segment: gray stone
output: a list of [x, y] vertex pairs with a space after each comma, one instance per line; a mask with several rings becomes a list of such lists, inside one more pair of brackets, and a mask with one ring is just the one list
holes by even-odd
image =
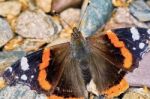
[[38, 94], [33, 90], [32, 90], [27, 86], [19, 84], [15, 85], [17, 86], [10, 86], [12, 87], [8, 86], [5, 88], [1, 90], [0, 91], [0, 99], [46, 99], [47, 97], [46, 96], [42, 94]]
[[139, 21], [144, 22], [150, 21], [150, 7], [146, 4], [144, 0], [136, 0], [130, 5], [129, 9], [130, 7], [130, 11], [134, 17], [136, 17]]
[[7, 21], [1, 18], [0, 19], [0, 47], [1, 47], [5, 44], [11, 39], [13, 38], [13, 33], [10, 26], [9, 25]]
[[8, 68], [7, 67], [12, 65], [15, 61], [22, 57], [26, 55], [25, 52], [21, 51], [15, 51], [13, 52], [0, 52], [0, 74], [6, 69], [4, 68]]
[[[82, 17], [83, 15], [83, 20], [82, 20], [80, 29], [85, 36], [89, 36], [93, 34], [101, 27], [102, 27], [109, 18], [113, 9], [112, 4], [112, 0], [91, 0], [91, 1], [88, 7], [87, 6], [87, 11], [85, 12], [86, 6], [85, 8], [86, 4], [85, 5], [84, 7], [83, 5], [83, 10], [81, 16]], [[84, 0], [87, 1], [89, 0]], [[84, 14], [85, 13], [85, 16]]]
[[21, 3], [17, 1], [8, 1], [4, 2], [0, 2], [0, 15], [4, 17], [8, 16], [6, 15], [11, 15], [15, 16], [19, 14], [21, 10]]
[[44, 13], [45, 12], [39, 11], [35, 12], [31, 11], [26, 11], [24, 12], [20, 15], [16, 21], [16, 32], [20, 35], [26, 38], [32, 38], [43, 39], [47, 40], [51, 39], [51, 38], [53, 35], [58, 33], [58, 31], [59, 33], [61, 29], [59, 28], [61, 27], [57, 25], [59, 24], [56, 24], [52, 18]]
[[143, 58], [139, 65], [139, 67], [134, 70], [132, 71], [134, 72], [129, 72], [126, 76], [127, 81], [128, 81], [131, 86], [143, 86], [144, 85], [150, 87], [150, 67], [149, 63], [150, 57], [150, 53], [147, 53]]

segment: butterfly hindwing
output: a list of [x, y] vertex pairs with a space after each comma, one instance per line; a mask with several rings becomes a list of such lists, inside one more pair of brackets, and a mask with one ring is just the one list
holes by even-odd
[[81, 76], [81, 73], [78, 66], [78, 62], [72, 57], [72, 54], [70, 49], [70, 45], [69, 43], [65, 43], [63, 44], [57, 45], [50, 48], [43, 49], [33, 53], [21, 58], [21, 59], [16, 62], [4, 72], [3, 76], [6, 81], [9, 85], [14, 85], [19, 83], [24, 84], [28, 86], [32, 89], [37, 91], [39, 93], [43, 93], [47, 95], [48, 96], [50, 96], [49, 99], [60, 98], [64, 97], [67, 98], [81, 98], [85, 96], [84, 94], [84, 90], [85, 90], [83, 86], [84, 86], [83, 80]]
[[29, 86], [33, 89], [35, 89], [40, 90], [36, 80], [37, 80], [39, 70], [38, 69], [38, 64], [42, 63], [41, 62], [42, 52], [42, 50], [40, 50], [36, 52], [26, 56], [27, 57], [23, 57], [12, 65], [12, 66], [7, 69], [6, 70], [3, 75], [4, 78], [9, 85], [15, 85], [17, 83], [27, 84]]
[[[107, 33], [105, 34], [99, 35], [97, 34], [93, 36], [87, 38], [90, 50], [90, 68], [93, 78], [94, 81], [97, 87], [97, 90], [108, 95], [116, 95], [122, 91], [126, 90], [128, 88], [128, 84], [124, 79], [125, 73], [126, 75], [126, 70], [130, 70], [133, 67], [137, 66], [143, 55], [145, 53], [148, 51], [148, 42], [150, 35], [147, 29], [132, 27], [134, 28], [127, 28], [117, 29], [105, 32]], [[143, 42], [143, 46], [139, 45]], [[134, 49], [134, 46], [136, 50], [132, 50]]]

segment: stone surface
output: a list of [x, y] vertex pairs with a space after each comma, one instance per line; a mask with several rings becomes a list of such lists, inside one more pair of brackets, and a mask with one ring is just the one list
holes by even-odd
[[150, 21], [150, 8], [146, 3], [144, 0], [135, 0], [130, 6], [130, 10], [131, 14], [135, 17], [140, 21], [142, 22], [146, 22]]
[[13, 33], [10, 26], [9, 25], [7, 21], [2, 18], [0, 18], [0, 47], [1, 47], [5, 44], [11, 39], [13, 38]]
[[29, 90], [31, 89], [27, 86], [19, 84], [15, 85], [17, 86], [11, 86], [13, 87], [7, 86], [7, 87], [0, 90], [0, 99], [46, 99], [48, 98], [44, 95], [42, 94], [38, 94], [33, 90]]
[[125, 94], [122, 99], [150, 99], [150, 91], [146, 91], [145, 89], [141, 88], [130, 88]]
[[26, 55], [25, 52], [21, 51], [16, 51], [12, 52], [0, 52], [0, 75], [4, 70], [4, 69], [8, 68], [7, 67], [12, 65], [12, 63], [13, 63], [20, 58]]
[[[91, 0], [90, 4], [87, 7], [87, 1], [89, 0], [85, 0], [85, 2], [82, 8], [82, 12], [81, 17], [83, 16], [83, 19], [81, 23], [80, 29], [81, 31], [86, 37], [91, 35], [95, 33], [100, 27], [102, 27], [109, 18], [113, 9], [112, 5], [112, 1], [110, 0]], [[87, 9], [86, 11], [85, 13], [85, 9]]]
[[59, 25], [55, 23], [50, 16], [48, 16], [41, 11], [34, 12], [32, 11], [26, 11], [24, 12], [20, 15], [16, 21], [16, 33], [17, 33], [22, 36], [26, 38], [32, 38], [43, 39], [47, 40], [51, 39], [51, 37], [55, 34], [56, 34], [61, 30], [59, 29], [60, 25], [59, 27], [56, 25]]
[[126, 7], [119, 7], [116, 11], [116, 12], [107, 24], [106, 23], [105, 30], [112, 29], [120, 28], [127, 27], [135, 26], [140, 27], [148, 28], [149, 27], [145, 24], [139, 21], [133, 17], [130, 13], [128, 8]]
[[40, 8], [45, 12], [50, 12], [51, 8], [51, 4], [52, 0], [36, 0], [36, 5]]
[[60, 12], [68, 8], [73, 7], [77, 7], [81, 5], [82, 4], [82, 0], [53, 0], [52, 3], [52, 11]]
[[21, 10], [21, 3], [17, 1], [8, 1], [4, 2], [0, 2], [0, 15], [4, 17], [8, 16], [6, 15], [11, 15], [15, 16], [19, 14]]
[[7, 51], [11, 51], [15, 49], [20, 46], [23, 42], [23, 38], [21, 36], [17, 36], [11, 40], [4, 46], [4, 50]]
[[68, 24], [71, 26], [70, 28], [74, 26], [77, 26], [79, 22], [80, 16], [81, 9], [80, 11], [80, 9], [70, 8], [68, 9], [67, 9], [60, 13], [60, 19], [62, 24], [64, 28], [69, 27]]
[[61, 23], [63, 27], [63, 29], [60, 34], [60, 37], [63, 38], [70, 38], [71, 36], [73, 26], [74, 27], [78, 25], [79, 23], [80, 15], [80, 11], [82, 10], [78, 9], [73, 8], [75, 9], [71, 8], [70, 8], [65, 10], [61, 13], [60, 12], [60, 17]]
[[126, 76], [127, 81], [128, 81], [131, 86], [140, 86], [144, 85], [150, 87], [150, 67], [149, 63], [150, 57], [150, 53], [147, 53], [143, 58], [141, 62], [140, 63], [139, 67], [134, 70], [132, 71], [134, 72], [129, 72]]
[[41, 39], [25, 39], [22, 45], [21, 45], [17, 48], [14, 50], [22, 50], [26, 52], [33, 51], [37, 51], [40, 47], [46, 43], [46, 41]]

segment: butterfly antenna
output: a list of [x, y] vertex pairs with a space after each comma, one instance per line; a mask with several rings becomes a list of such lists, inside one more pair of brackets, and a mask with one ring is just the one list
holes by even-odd
[[79, 21], [79, 23], [77, 27], [78, 31], [80, 27], [83, 19], [87, 10], [88, 7], [91, 2], [90, 0], [89, 0], [86, 7], [82, 16]]
[[60, 16], [56, 11], [52, 11], [52, 14], [58, 16], [62, 22], [63, 21], [67, 26], [68, 24], [68, 28], [69, 26], [72, 30], [74, 28], [62, 18]]

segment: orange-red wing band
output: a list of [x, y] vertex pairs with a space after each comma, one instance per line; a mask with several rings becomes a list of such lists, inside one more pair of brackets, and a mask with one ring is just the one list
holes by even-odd
[[42, 63], [39, 64], [39, 68], [40, 72], [39, 70], [38, 80], [39, 84], [41, 87], [42, 88], [45, 90], [49, 90], [53, 87], [52, 86], [46, 79], [47, 75], [45, 68], [46, 70], [46, 67], [48, 67], [50, 59], [50, 49], [49, 48], [45, 48], [43, 52], [42, 59]]
[[60, 96], [52, 95], [47, 98], [49, 99], [85, 99], [83, 97], [71, 98], [73, 97], [65, 98]]
[[42, 63], [40, 63], [39, 68], [41, 70], [46, 68], [47, 67], [48, 67], [50, 59], [50, 49], [49, 48], [45, 48], [43, 52], [42, 59]]
[[108, 96], [106, 97], [111, 97], [111, 98], [119, 95], [125, 91], [129, 88], [129, 86], [128, 82], [124, 79], [122, 79], [119, 84], [116, 85], [102, 92], [102, 94], [104, 94]]
[[130, 68], [132, 65], [132, 60], [133, 62], [132, 55], [128, 49], [126, 47], [124, 43], [124, 42], [119, 40], [116, 34], [111, 31], [107, 31], [107, 33], [106, 33], [108, 37], [110, 40], [110, 41], [115, 47], [120, 49], [121, 53], [124, 58], [123, 65], [125, 69], [130, 69]]

